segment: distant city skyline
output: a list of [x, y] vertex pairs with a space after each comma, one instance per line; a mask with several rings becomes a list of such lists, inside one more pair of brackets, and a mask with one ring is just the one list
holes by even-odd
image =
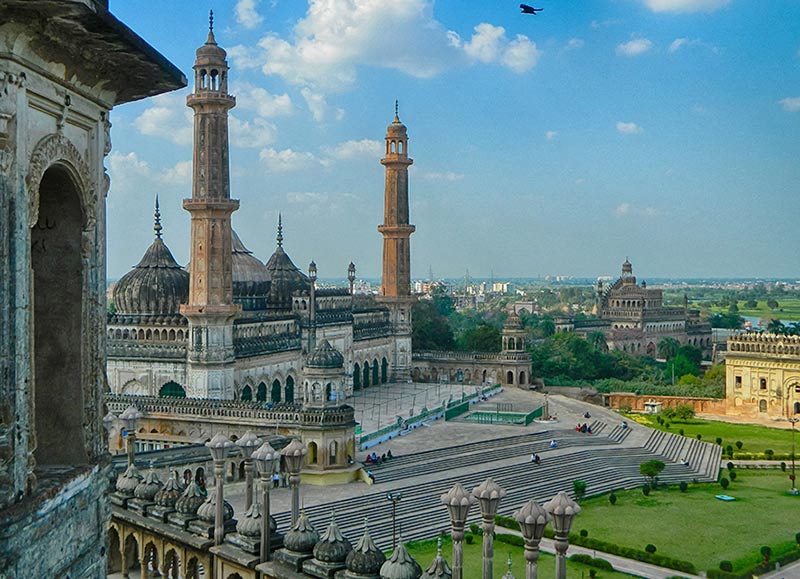
[[[380, 277], [382, 240], [375, 227], [383, 221], [383, 137], [398, 98], [401, 118], [409, 132], [411, 221], [418, 229], [411, 239], [412, 277], [462, 278], [467, 268], [474, 278], [518, 278], [551, 275], [586, 277], [616, 275], [627, 256], [639, 278], [796, 278], [799, 267], [797, 218], [800, 214], [800, 38], [796, 33], [800, 4], [787, 0], [758, 3], [742, 0], [591, 0], [579, 3], [539, 2], [546, 10], [534, 17], [519, 14], [518, 3], [469, 3], [453, 0], [218, 1], [204, 4], [142, 0], [111, 0], [111, 11], [164, 53], [190, 78], [195, 49], [206, 40], [209, 7], [215, 10], [215, 39], [228, 51], [235, 106], [231, 113], [231, 191], [242, 202], [232, 221], [243, 242], [263, 262], [274, 250], [278, 212], [284, 216], [284, 247], [301, 270], [314, 258], [321, 278], [342, 278], [351, 259], [363, 279]], [[108, 199], [108, 276], [117, 279], [137, 263], [151, 239], [154, 196], [160, 195], [164, 239], [180, 263], [188, 262], [189, 217], [180, 204], [191, 192], [191, 111], [185, 107], [185, 90], [117, 108], [111, 116], [114, 150], [105, 162], [113, 179]]]

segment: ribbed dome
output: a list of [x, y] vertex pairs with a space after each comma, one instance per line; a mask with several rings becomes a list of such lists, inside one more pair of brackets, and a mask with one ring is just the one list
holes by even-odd
[[381, 566], [380, 575], [382, 579], [419, 579], [422, 574], [422, 568], [410, 555], [406, 549], [404, 544], [401, 542], [394, 551], [389, 559]]
[[126, 470], [118, 479], [116, 483], [116, 492], [125, 496], [133, 496], [134, 492], [136, 488], [142, 480], [142, 476], [135, 465], [131, 464]]
[[175, 505], [176, 511], [181, 514], [194, 515], [197, 513], [199, 507], [205, 502], [206, 498], [199, 486], [195, 483], [190, 483], [182, 495], [177, 501]]
[[162, 489], [162, 484], [154, 470], [149, 470], [142, 481], [142, 482], [137, 485], [134, 491], [134, 496], [139, 499], [147, 501], [153, 501], [155, 496]]
[[437, 554], [433, 561], [423, 574], [421, 579], [452, 579], [452, 570], [443, 555], [442, 548], [442, 540], [440, 536], [437, 543]]
[[327, 369], [342, 368], [344, 364], [344, 359], [342, 354], [329, 343], [327, 339], [323, 339], [319, 344], [312, 356], [307, 361], [306, 366], [312, 368], [322, 368]]
[[354, 549], [347, 556], [346, 561], [347, 569], [352, 572], [367, 576], [378, 574], [386, 558], [382, 551], [378, 549], [371, 538], [368, 528], [365, 523], [365, 528], [364, 533]]
[[[241, 535], [254, 538], [260, 537], [261, 531], [261, 521], [263, 514], [259, 503], [254, 502], [241, 519], [237, 522], [236, 531]], [[270, 530], [272, 534], [277, 533], [277, 524], [274, 518], [270, 515]]]
[[176, 473], [174, 471], [162, 489], [157, 492], [154, 498], [155, 503], [160, 506], [169, 508], [173, 508], [180, 497], [184, 490], [179, 481]]
[[263, 263], [253, 256], [251, 251], [246, 248], [236, 232], [232, 230], [232, 272], [233, 298], [235, 303], [240, 303], [244, 311], [266, 309], [266, 301], [269, 290], [271, 277], [268, 269]]
[[113, 300], [118, 314], [174, 315], [179, 313], [180, 305], [188, 302], [189, 286], [189, 273], [179, 266], [170, 251], [161, 238], [160, 215], [156, 201], [155, 226], [156, 238], [147, 250], [137, 266], [119, 280], [113, 290]]
[[301, 512], [293, 528], [284, 536], [284, 546], [289, 550], [300, 553], [312, 553], [314, 547], [320, 538], [318, 533], [307, 518], [304, 512]]
[[265, 265], [271, 279], [268, 303], [272, 307], [289, 309], [292, 304], [292, 294], [296, 291], [310, 290], [310, 284], [306, 275], [299, 270], [291, 260], [282, 247], [282, 223], [279, 217], [277, 248]]
[[[217, 492], [215, 487], [208, 495], [208, 497], [197, 510], [196, 515], [202, 520], [209, 523], [214, 522], [216, 513]], [[234, 514], [234, 510], [228, 501], [223, 499], [223, 520], [226, 521], [233, 519]]]
[[319, 542], [314, 546], [313, 555], [316, 560], [328, 563], [342, 563], [346, 561], [347, 556], [352, 550], [352, 546], [349, 540], [343, 536], [335, 521], [335, 517], [332, 516], [331, 522], [328, 528], [322, 536]]

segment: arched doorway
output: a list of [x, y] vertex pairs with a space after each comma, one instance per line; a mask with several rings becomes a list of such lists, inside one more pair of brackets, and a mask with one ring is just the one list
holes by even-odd
[[524, 371], [520, 371], [519, 376], [519, 384], [522, 385], [526, 383], [525, 380], [525, 373]]
[[329, 448], [329, 465], [334, 465], [338, 464], [338, 443], [335, 441], [331, 441]]
[[107, 571], [109, 575], [115, 573], [122, 571], [122, 553], [119, 534], [116, 528], [110, 526], [108, 536], [108, 546]]
[[243, 401], [252, 401], [253, 393], [252, 394], [252, 389], [249, 385], [245, 385], [243, 389], [242, 388], [241, 399]]
[[285, 401], [288, 403], [293, 403], [295, 399], [294, 390], [294, 379], [292, 376], [288, 376], [286, 380], [285, 393]]
[[275, 379], [272, 384], [271, 391], [271, 403], [279, 403], [281, 400], [281, 385], [279, 380]]
[[182, 386], [173, 381], [169, 381], [162, 386], [159, 391], [159, 397], [184, 398], [186, 397], [186, 392]]
[[764, 398], [759, 401], [759, 411], [762, 412], [766, 412], [767, 410], [767, 402]]
[[257, 398], [256, 396], [257, 401], [263, 402], [267, 400], [267, 388], [265, 382], [260, 382], [257, 389]]
[[509, 370], [506, 374], [506, 383], [509, 384], [513, 384], [514, 380], [514, 376], [513, 372]]
[[83, 352], [84, 265], [82, 242], [83, 211], [77, 184], [66, 167], [55, 165], [45, 171], [39, 186], [38, 220], [31, 230], [31, 261], [33, 288], [32, 305], [34, 334], [33, 339], [33, 384], [35, 415], [36, 461], [37, 465], [58, 464], [82, 465], [88, 462], [84, 436], [84, 403], [82, 370]]
[[355, 392], [361, 389], [361, 372], [359, 364], [355, 362], [353, 369], [353, 388]]
[[369, 362], [365, 360], [363, 370], [363, 384], [365, 388], [370, 386], [370, 371]]
[[308, 442], [308, 452], [307, 456], [308, 464], [317, 464], [318, 460], [318, 454], [317, 450], [318, 450], [316, 442]]
[[171, 549], [164, 555], [164, 565], [162, 570], [163, 576], [167, 579], [180, 579], [180, 558], [175, 549]]
[[377, 359], [378, 358], [374, 358], [372, 366], [372, 384], [376, 385], [380, 383], [379, 376], [379, 363]]
[[137, 540], [133, 534], [129, 534], [125, 541], [122, 560], [122, 573], [124, 577], [130, 570], [135, 570], [140, 568], [139, 559], [139, 548]]
[[384, 357], [381, 362], [381, 383], [388, 383], [388, 368], [389, 364], [387, 359]]

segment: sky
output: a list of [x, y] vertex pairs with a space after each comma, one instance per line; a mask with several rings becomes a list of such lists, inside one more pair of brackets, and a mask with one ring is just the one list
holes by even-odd
[[118, 107], [111, 113], [113, 150], [105, 162], [112, 179], [108, 200], [108, 276], [117, 279], [137, 263], [153, 238], [153, 203], [158, 194], [165, 240], [180, 264], [189, 261], [189, 217], [180, 202], [191, 195], [192, 116], [184, 101], [191, 88], [194, 51], [206, 40], [209, 8], [214, 10], [216, 40], [229, 53], [230, 91], [238, 100], [230, 115], [231, 195], [242, 203], [232, 222], [246, 246], [265, 262], [274, 250], [278, 213], [283, 217], [285, 250], [302, 270], [314, 259], [321, 279], [343, 277], [352, 259], [360, 277], [377, 278], [381, 271], [384, 169], [380, 162], [396, 99], [409, 135], [411, 222], [418, 228], [411, 238], [412, 277], [475, 277], [596, 276], [617, 274], [628, 256], [638, 277], [800, 277], [800, 0], [536, 0], [537, 16], [521, 15], [517, 1], [437, 0], [173, 0], [110, 0], [111, 11], [182, 70], [190, 82], [186, 89]]

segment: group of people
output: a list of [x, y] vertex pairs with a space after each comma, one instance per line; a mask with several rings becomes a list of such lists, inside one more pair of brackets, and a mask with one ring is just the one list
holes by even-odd
[[575, 428], [576, 431], [579, 432], [583, 433], [592, 434], [592, 431], [591, 426], [586, 423], [581, 424], [580, 422]]
[[394, 458], [390, 449], [387, 452], [379, 456], [373, 451], [373, 452], [366, 457], [365, 462], [367, 464], [381, 464], [386, 461]]
[[541, 460], [540, 456], [536, 453], [532, 453], [531, 456], [530, 461], [536, 464], [541, 464]]

